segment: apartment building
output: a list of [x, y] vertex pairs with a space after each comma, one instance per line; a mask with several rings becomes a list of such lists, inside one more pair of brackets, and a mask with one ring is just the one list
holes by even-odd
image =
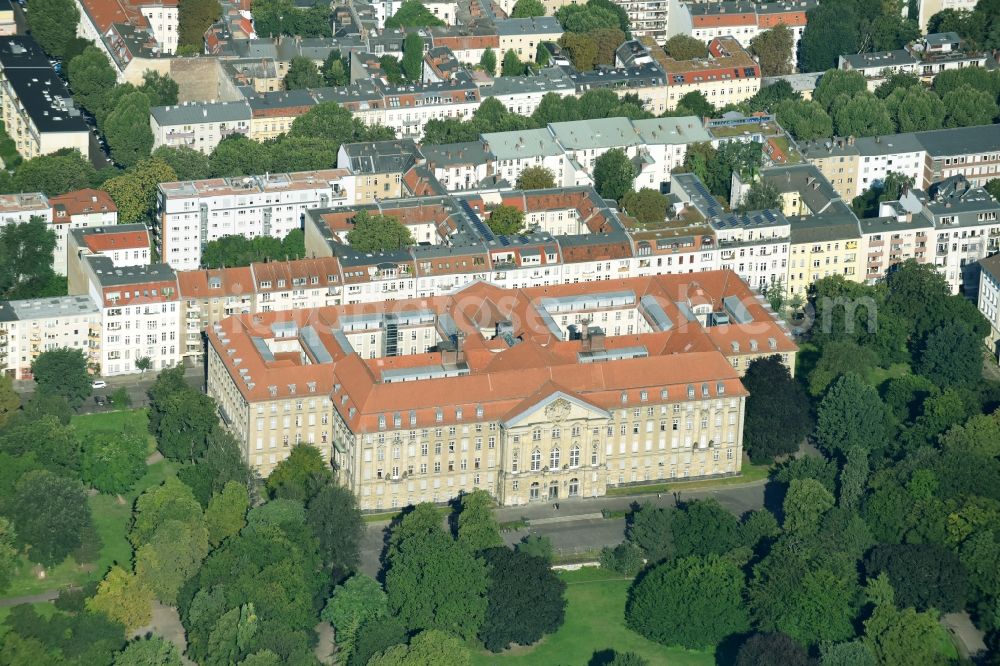
[[773, 2], [754, 2], [742, 0], [714, 2], [675, 0], [669, 0], [667, 12], [665, 39], [681, 33], [708, 43], [718, 37], [732, 36], [744, 47], [749, 48], [751, 40], [759, 34], [778, 25], [786, 25], [793, 34], [793, 59], [807, 22], [807, 12], [819, 5], [818, 0], [792, 0]]
[[492, 155], [485, 150], [483, 142], [473, 141], [454, 144], [434, 145], [424, 145], [419, 148], [420, 155], [432, 171], [434, 176], [446, 190], [452, 192], [476, 189], [484, 185], [493, 172]]
[[537, 109], [545, 95], [552, 93], [561, 97], [576, 96], [577, 87], [572, 79], [562, 68], [553, 66], [540, 69], [537, 74], [529, 76], [496, 76], [490, 83], [480, 86], [480, 92], [483, 99], [492, 97], [499, 101], [509, 110], [520, 115], [529, 116]]
[[761, 78], [759, 65], [734, 37], [718, 37], [709, 42], [709, 58], [679, 61], [653, 54], [666, 74], [667, 91], [666, 110], [674, 110], [682, 97], [691, 91], [699, 91], [717, 108], [738, 104], [752, 97], [760, 90]]
[[670, 184], [670, 193], [682, 203], [693, 208], [704, 218], [714, 231], [718, 267], [735, 272], [754, 289], [763, 290], [770, 285], [786, 283], [788, 271], [790, 222], [783, 212], [775, 210], [756, 211], [740, 214], [727, 212], [694, 174], [674, 174]]
[[301, 228], [305, 210], [346, 205], [354, 200], [354, 180], [346, 170], [330, 169], [317, 171], [271, 174], [239, 178], [220, 178], [159, 184], [157, 194], [157, 211], [153, 231], [157, 248], [162, 261], [179, 270], [195, 269], [201, 265], [201, 252], [205, 243], [230, 235], [239, 235], [249, 238], [264, 236], [283, 238], [292, 230]]
[[921, 32], [926, 32], [930, 18], [936, 14], [946, 9], [961, 11], [972, 11], [976, 6], [979, 0], [917, 0], [916, 4], [917, 8], [917, 16], [913, 16], [918, 22]]
[[[732, 361], [754, 347], [759, 355], [778, 354], [793, 368], [796, 346], [741, 281], [727, 271], [698, 275], [607, 281], [599, 292], [580, 284], [514, 291], [477, 283], [448, 296], [395, 303], [392, 309], [349, 306], [231, 318], [208, 330], [208, 391], [219, 403], [224, 421], [242, 444], [247, 462], [265, 476], [299, 443], [316, 446], [366, 510], [389, 509], [423, 501], [444, 502], [463, 491], [485, 489], [503, 506], [605, 494], [608, 488], [659, 479], [707, 477], [735, 474], [740, 467], [745, 391]], [[613, 335], [600, 323], [627, 321], [633, 332]], [[601, 374], [586, 366], [601, 361]]]
[[919, 132], [892, 135], [856, 138], [852, 137], [836, 137], [799, 144], [802, 155], [812, 164], [818, 168], [845, 200], [849, 201], [873, 187], [880, 187], [890, 171], [910, 178], [917, 187], [925, 187], [930, 183], [927, 179], [927, 152]]
[[898, 73], [919, 76], [926, 84], [931, 84], [935, 76], [945, 71], [970, 67], [994, 67], [996, 62], [992, 54], [984, 51], [978, 52], [963, 48], [962, 40], [956, 32], [929, 34], [904, 48], [885, 52], [840, 55], [837, 66], [844, 71], [857, 71], [865, 76], [869, 90], [874, 91], [887, 77]]
[[249, 135], [252, 116], [251, 107], [246, 100], [230, 102], [206, 102], [184, 103], [172, 106], [153, 107], [150, 111], [150, 125], [154, 139], [154, 149], [161, 146], [176, 147], [187, 147], [207, 154], [211, 153], [222, 139], [235, 134]]
[[991, 330], [987, 340], [987, 344], [995, 358], [1000, 358], [998, 341], [1000, 343], [1000, 254], [995, 254], [980, 260], [980, 278], [977, 304], [980, 311], [986, 319], [990, 322]]
[[960, 175], [932, 184], [927, 190], [913, 189], [904, 192], [898, 201], [881, 203], [879, 220], [862, 221], [863, 242], [869, 263], [866, 276], [870, 282], [882, 277], [890, 265], [912, 258], [922, 263], [933, 263], [945, 278], [954, 293], [962, 293], [974, 299], [979, 285], [979, 260], [1000, 250], [1000, 204], [984, 190]]
[[[774, 187], [781, 197], [780, 210], [790, 224], [787, 279], [784, 283], [787, 295], [804, 299], [811, 284], [822, 278], [839, 275], [850, 281], [861, 282], [864, 278], [862, 269], [861, 235], [858, 219], [849, 206], [815, 166], [810, 164], [797, 164], [762, 169], [758, 178]], [[734, 178], [733, 200], [742, 198], [749, 186], [736, 174]]]
[[259, 93], [246, 98], [250, 109], [250, 122], [247, 137], [261, 142], [278, 137], [289, 132], [292, 124], [296, 118], [308, 112], [317, 102], [307, 90], [294, 90]]
[[925, 188], [931, 183], [958, 175], [965, 177], [972, 185], [980, 187], [985, 185], [989, 180], [1000, 177], [1000, 126], [995, 125], [980, 126], [919, 132], [916, 136], [926, 151], [925, 167], [922, 182]]
[[13, 8], [12, 0], [2, 0], [0, 3], [0, 36], [8, 36], [16, 34], [17, 28]]
[[494, 22], [496, 32], [499, 38], [498, 47], [498, 61], [509, 50], [514, 51], [522, 62], [535, 61], [538, 45], [544, 42], [556, 42], [563, 36], [563, 29], [557, 18], [550, 16], [541, 17], [500, 19]]
[[345, 171], [353, 177], [353, 197], [348, 197], [349, 204], [362, 204], [381, 200], [401, 197], [404, 193], [403, 175], [414, 166], [418, 152], [416, 144], [412, 139], [401, 139], [373, 142], [346, 144], [339, 147], [337, 165], [339, 169]]
[[179, 38], [179, 23], [178, 4], [176, 0], [76, 0], [77, 7], [80, 12], [80, 21], [77, 28], [77, 34], [106, 49], [111, 45], [105, 43], [110, 31], [117, 25], [122, 25], [145, 34], [146, 40], [154, 40], [159, 53], [172, 54], [176, 52]]
[[89, 155], [89, 142], [90, 132], [62, 79], [55, 73], [40, 46], [28, 35], [0, 37], [0, 108], [6, 132], [15, 143], [18, 154], [26, 160], [66, 149], [78, 150], [85, 158]]
[[100, 350], [101, 311], [89, 296], [76, 295], [50, 298], [0, 302], [0, 361], [6, 374], [15, 379], [23, 380], [32, 379], [32, 364], [39, 354], [56, 349], [65, 348], [80, 350], [87, 358], [89, 363], [96, 366], [99, 362]]
[[[108, 193], [101, 190], [88, 188], [53, 197], [48, 201], [51, 207], [51, 227], [56, 235], [56, 246], [54, 252], [53, 270], [59, 275], [68, 275], [68, 256], [74, 253], [68, 238], [73, 230], [115, 228], [118, 224], [118, 214], [116, 206]], [[149, 263], [148, 233], [144, 244], [140, 242], [144, 256], [144, 263]], [[144, 229], [145, 225], [126, 225]]]
[[28, 222], [33, 218], [37, 217], [51, 223], [52, 209], [47, 196], [40, 192], [35, 193], [28, 193], [6, 194], [0, 195], [0, 227], [10, 224], [20, 224]]
[[67, 270], [69, 294], [88, 294], [88, 280], [83, 257], [96, 255], [108, 257], [116, 268], [148, 265], [151, 260], [151, 239], [149, 230], [144, 223], [76, 228], [69, 231], [67, 242]]
[[99, 370], [104, 377], [138, 372], [140, 359], [149, 359], [149, 369], [154, 372], [177, 365], [181, 360], [181, 314], [176, 275], [166, 263], [141, 266], [115, 267], [111, 258], [103, 255], [93, 255], [82, 258], [88, 285], [88, 295], [99, 307], [101, 320]]

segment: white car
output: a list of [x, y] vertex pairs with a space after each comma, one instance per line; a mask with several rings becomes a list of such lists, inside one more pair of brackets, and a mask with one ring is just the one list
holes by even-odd
[[92, 389], [103, 389], [107, 387], [107, 382], [103, 380], [94, 380], [92, 383]]

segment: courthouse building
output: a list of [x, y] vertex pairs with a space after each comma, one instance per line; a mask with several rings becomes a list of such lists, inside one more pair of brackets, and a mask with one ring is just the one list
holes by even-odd
[[740, 471], [746, 391], [739, 376], [751, 359], [776, 354], [792, 369], [797, 348], [761, 299], [732, 271], [712, 272], [507, 290], [477, 281], [446, 296], [233, 316], [208, 328], [208, 393], [218, 401], [221, 418], [241, 442], [248, 464], [266, 477], [297, 443], [316, 445], [365, 510], [387, 509], [424, 501], [443, 502], [466, 490], [486, 489], [503, 505], [604, 495], [609, 487], [659, 480], [732, 475]]

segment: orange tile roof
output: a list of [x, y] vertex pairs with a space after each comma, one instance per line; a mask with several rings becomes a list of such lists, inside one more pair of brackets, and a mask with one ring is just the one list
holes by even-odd
[[[745, 283], [729, 270], [704, 273], [619, 280], [510, 290], [477, 281], [449, 296], [230, 317], [208, 332], [209, 340], [244, 397], [251, 402], [300, 396], [311, 381], [310, 391], [330, 397], [339, 413], [355, 432], [378, 430], [378, 417], [401, 413], [408, 424], [411, 409], [419, 427], [459, 421], [455, 408], [462, 407], [470, 415], [480, 406], [486, 419], [502, 419], [533, 393], [545, 390], [550, 383], [570, 389], [584, 400], [608, 410], [624, 404], [637, 405], [642, 401], [641, 392], [668, 390], [677, 399], [685, 399], [689, 386], [704, 385], [711, 394], [742, 395], [746, 393], [728, 357], [747, 354], [755, 344], [759, 353], [788, 353], [798, 349]], [[439, 318], [448, 314], [464, 337], [461, 354], [469, 375], [402, 382], [381, 382], [383, 371], [439, 365], [455, 358], [452, 351], [363, 360], [353, 350], [343, 348], [335, 336], [341, 317], [391, 312], [400, 313], [416, 309], [429, 310]], [[674, 324], [670, 330], [605, 337], [604, 344], [607, 350], [644, 346], [648, 357], [580, 364], [581, 340], [566, 341], [541, 323], [539, 298], [593, 295], [596, 289], [612, 291], [632, 290], [637, 300], [647, 294], [657, 301]], [[303, 364], [299, 355], [275, 354], [273, 359], [264, 358], [252, 338], [274, 339], [273, 324], [294, 324], [298, 334], [309, 325], [332, 360]], [[697, 321], [688, 321], [681, 304], [707, 304], [717, 311], [727, 296], [737, 297], [753, 318], [749, 323], [704, 327]], [[490, 329], [500, 317], [513, 321], [520, 342], [511, 347], [480, 335], [480, 329]], [[738, 353], [732, 343], [741, 344]]]
[[66, 218], [82, 214], [88, 214], [98, 212], [117, 212], [117, 208], [109, 194], [102, 190], [87, 188], [66, 193], [62, 195], [51, 197], [49, 201], [53, 209], [53, 217], [56, 222], [60, 218]]
[[150, 240], [148, 231], [116, 231], [111, 230], [101, 233], [90, 233], [83, 236], [83, 242], [92, 253], [102, 253], [116, 250], [127, 249], [149, 248]]

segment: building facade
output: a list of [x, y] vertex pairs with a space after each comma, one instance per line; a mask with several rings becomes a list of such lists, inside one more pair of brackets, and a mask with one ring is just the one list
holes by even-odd
[[[230, 318], [208, 330], [208, 387], [251, 466], [265, 476], [299, 443], [316, 446], [366, 510], [390, 509], [424, 501], [443, 502], [466, 490], [487, 489], [503, 506], [604, 494], [608, 488], [658, 479], [709, 477], [739, 472], [745, 395], [736, 366], [755, 356], [778, 355], [793, 368], [796, 347], [743, 283], [726, 271], [698, 275], [603, 282], [604, 292], [577, 285], [518, 292], [476, 283], [449, 296], [394, 303], [392, 307], [345, 307]], [[616, 322], [623, 322], [620, 336], [606, 332]], [[601, 374], [588, 366], [600, 362]]]

